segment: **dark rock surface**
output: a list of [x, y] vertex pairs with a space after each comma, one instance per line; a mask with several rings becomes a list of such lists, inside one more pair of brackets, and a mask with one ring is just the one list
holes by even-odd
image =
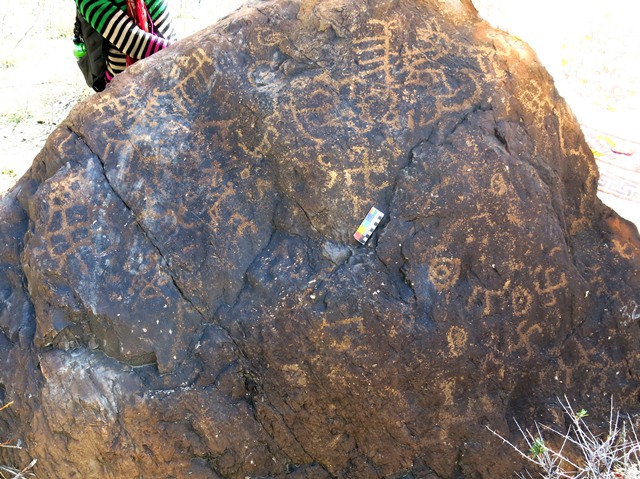
[[[521, 422], [559, 419], [557, 397], [566, 394], [596, 417], [607, 412], [611, 395], [626, 412], [638, 410], [640, 315], [640, 242], [637, 231], [596, 199], [597, 169], [577, 123], [529, 47], [482, 22], [466, 0], [284, 1], [256, 3], [129, 70], [102, 93], [79, 105], [53, 135], [19, 184], [0, 203], [0, 400], [15, 402], [0, 415], [1, 440], [23, 441], [24, 450], [0, 450], [0, 462], [21, 463], [36, 457], [38, 478], [132, 478], [507, 478], [519, 467], [516, 457], [485, 426], [516, 438], [513, 417]], [[372, 205], [386, 215], [366, 247], [351, 236]]]

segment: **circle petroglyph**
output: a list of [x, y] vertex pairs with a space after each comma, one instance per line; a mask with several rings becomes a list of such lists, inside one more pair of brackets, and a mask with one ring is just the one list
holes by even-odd
[[458, 280], [460, 272], [460, 259], [456, 258], [439, 257], [432, 260], [430, 263], [429, 279], [434, 285], [437, 290], [440, 291], [453, 286]]
[[525, 288], [521, 286], [518, 286], [513, 289], [511, 296], [511, 300], [514, 316], [521, 316], [525, 315], [530, 311], [533, 301], [531, 293]]

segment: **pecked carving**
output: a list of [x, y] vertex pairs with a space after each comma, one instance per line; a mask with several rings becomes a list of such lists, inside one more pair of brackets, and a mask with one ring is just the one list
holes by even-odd
[[[0, 435], [9, 430], [25, 445], [23, 450], [0, 449], [2, 463], [38, 458], [37, 473], [43, 477], [333, 478], [338, 477], [491, 478], [511, 476], [521, 463], [485, 427], [516, 435], [512, 422], [559, 417], [554, 398], [567, 394], [588, 408], [592, 418], [608, 417], [610, 395], [627, 413], [638, 411], [640, 283], [637, 232], [596, 198], [597, 168], [576, 121], [527, 45], [484, 24], [468, 1], [273, 0], [256, 2], [126, 71], [102, 93], [80, 104], [54, 133], [26, 176], [0, 203], [0, 401], [19, 398], [0, 418]], [[386, 214], [365, 246], [354, 241], [353, 232], [372, 205]]]

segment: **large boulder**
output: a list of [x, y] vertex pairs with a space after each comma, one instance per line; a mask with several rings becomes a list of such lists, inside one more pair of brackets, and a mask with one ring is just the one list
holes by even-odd
[[[38, 478], [91, 478], [507, 478], [522, 464], [486, 427], [516, 440], [515, 422], [560, 419], [557, 397], [565, 396], [587, 408], [595, 421], [608, 408], [610, 399], [630, 413], [638, 409], [640, 317], [640, 241], [636, 230], [596, 198], [597, 168], [577, 122], [528, 46], [481, 21], [468, 0], [280, 0], [257, 3], [131, 68], [102, 92], [79, 104], [50, 138], [28, 173], [0, 203], [0, 399], [14, 404], [0, 412], [0, 439], [21, 443], [23, 449], [1, 449], [0, 461], [19, 465], [36, 457]], [[366, 246], [352, 235], [372, 205], [386, 214]]]

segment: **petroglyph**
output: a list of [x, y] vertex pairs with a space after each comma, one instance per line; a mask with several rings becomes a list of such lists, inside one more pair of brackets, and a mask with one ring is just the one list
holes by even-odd
[[534, 286], [536, 293], [537, 293], [545, 298], [544, 306], [551, 307], [557, 304], [557, 297], [556, 292], [563, 290], [567, 285], [567, 276], [565, 272], [558, 272], [555, 267], [545, 268], [541, 266], [537, 266], [534, 270], [534, 277], [537, 278], [534, 282]]
[[637, 250], [632, 243], [618, 239], [613, 239], [612, 242], [614, 248], [618, 253], [622, 257], [629, 260], [633, 258], [637, 254]]
[[511, 304], [513, 312], [516, 317], [521, 317], [527, 315], [531, 309], [533, 302], [533, 298], [531, 294], [528, 289], [521, 285], [515, 287], [510, 291], [511, 299]]
[[500, 289], [488, 289], [482, 286], [474, 286], [473, 290], [468, 301], [468, 308], [474, 310], [479, 305], [482, 309], [481, 316], [486, 317], [498, 314], [512, 314], [517, 317], [524, 317], [530, 310], [533, 303], [533, 298], [531, 293], [527, 288], [522, 285], [512, 286], [511, 280], [506, 280]]
[[[486, 425], [508, 428], [511, 420], [548, 413], [559, 391], [594, 402], [589, 414], [609, 413], [611, 393], [632, 411], [638, 403], [640, 317], [637, 232], [597, 201], [595, 164], [574, 117], [527, 45], [479, 20], [469, 0], [270, 0], [252, 3], [219, 23], [128, 69], [103, 92], [78, 105], [52, 137], [30, 171], [0, 203], [0, 360], [0, 398], [28, 398], [6, 410], [1, 419], [29, 447], [14, 453], [36, 456], [41, 477], [455, 477], [507, 477], [515, 473], [513, 460], [487, 431]], [[353, 232], [373, 205], [386, 215], [367, 245], [355, 242]], [[101, 429], [100, 393], [107, 401], [118, 428]], [[49, 392], [63, 384], [74, 385], [65, 402]], [[105, 374], [66, 376], [94, 369]]]
[[449, 330], [447, 334], [447, 338], [449, 346], [449, 351], [452, 356], [456, 357], [461, 355], [467, 343], [468, 339], [468, 334], [466, 330], [460, 327], [456, 326], [452, 326]]
[[459, 278], [460, 270], [460, 261], [458, 258], [444, 257], [437, 257], [432, 260], [429, 265], [429, 278], [436, 290], [441, 291], [454, 286]]

